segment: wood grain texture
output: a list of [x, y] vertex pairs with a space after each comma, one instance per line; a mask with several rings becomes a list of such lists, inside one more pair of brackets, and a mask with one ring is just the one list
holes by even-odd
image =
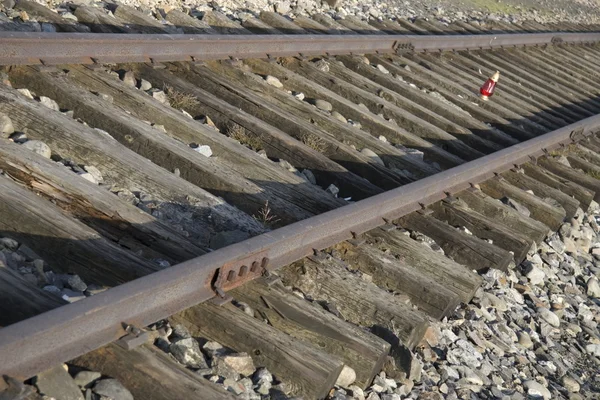
[[147, 262], [130, 252], [106, 240], [95, 231], [67, 215], [57, 207], [6, 177], [0, 175], [0, 214], [4, 216], [0, 220], [0, 236], [12, 238], [25, 244], [42, 257], [54, 270], [79, 275], [83, 280], [103, 285], [114, 286], [151, 273], [160, 269], [157, 265]]
[[368, 243], [381, 250], [390, 254], [415, 269], [418, 273], [423, 274], [438, 282], [443, 282], [447, 289], [457, 294], [462, 302], [468, 303], [480, 285], [482, 281], [478, 274], [440, 254], [428, 248], [424, 244], [417, 242], [398, 230], [387, 231], [383, 229], [375, 229], [365, 234]]
[[506, 197], [511, 198], [523, 205], [530, 211], [530, 217], [539, 221], [548, 226], [551, 230], [556, 231], [564, 221], [567, 212], [559, 205], [553, 205], [546, 202], [541, 198], [509, 183], [505, 179], [492, 178], [480, 184], [481, 190], [492, 197], [499, 199]]
[[555, 188], [579, 201], [580, 206], [584, 211], [587, 210], [594, 196], [594, 193], [588, 189], [574, 182], [555, 174], [544, 168], [530, 163], [527, 163], [520, 166], [526, 172], [524, 173], [532, 178], [549, 186]]
[[[279, 274], [285, 284], [299, 289], [304, 293], [317, 301], [329, 303], [337, 309], [342, 317], [348, 321], [367, 328], [378, 335], [381, 329], [392, 335], [403, 345], [411, 349], [421, 340], [428, 325], [426, 315], [412, 309], [410, 304], [378, 287], [373, 283], [366, 281], [349, 271], [342, 261], [327, 256], [317, 262], [306, 258], [281, 270]], [[393, 348], [396, 345], [390, 342]]]
[[532, 190], [538, 198], [551, 198], [557, 201], [564, 209], [566, 213], [566, 218], [572, 218], [575, 214], [580, 205], [579, 201], [561, 191], [522, 173], [520, 173], [513, 171], [508, 171], [502, 174], [502, 176], [508, 182], [512, 185], [524, 190]]
[[[157, 100], [134, 88], [128, 87], [115, 77], [103, 72], [95, 72], [83, 66], [73, 66], [69, 71], [68, 76], [70, 80], [90, 90], [112, 96], [114, 104], [140, 119], [164, 126], [167, 135], [184, 143], [197, 143], [211, 146], [214, 162], [236, 172], [264, 190], [268, 194], [301, 208], [313, 214], [317, 214], [344, 205], [344, 201], [336, 198], [325, 192], [318, 186], [310, 184], [303, 179], [258, 154], [254, 151], [198, 121], [191, 119], [178, 110]], [[157, 71], [159, 76], [165, 76], [165, 84], [173, 76], [164, 71]], [[199, 110], [185, 107], [189, 113], [195, 113]], [[144, 71], [152, 71], [150, 67], [139, 66]]]
[[250, 215], [257, 215], [267, 202], [279, 219], [279, 224], [283, 225], [309, 217], [311, 214], [273, 194], [265, 191], [213, 157], [208, 157], [201, 155], [184, 142], [179, 141], [151, 126], [130, 116], [127, 112], [95, 95], [71, 82], [66, 74], [58, 73], [38, 73], [32, 68], [24, 68], [18, 72], [13, 70], [10, 78], [19, 85], [26, 85], [40, 95], [56, 98], [61, 108], [74, 110], [74, 117], [84, 120], [89, 126], [111, 132], [118, 142], [169, 171], [179, 169], [181, 177], [199, 187], [220, 197]]
[[281, 380], [290, 385], [291, 393], [313, 399], [323, 399], [335, 383], [343, 367], [343, 361], [292, 337], [257, 319], [246, 314], [232, 305], [218, 306], [211, 303], [204, 303], [197, 306], [192, 307], [169, 318], [174, 323], [181, 323], [189, 329], [193, 336], [207, 338], [240, 352], [245, 352], [252, 356], [254, 363], [257, 367], [265, 367]]
[[207, 246], [209, 237], [215, 232], [238, 229], [250, 232], [262, 232], [264, 229], [257, 221], [213, 195], [159, 167], [143, 157], [125, 148], [115, 140], [103, 133], [85, 126], [61, 114], [23, 96], [13, 89], [0, 84], [0, 111], [10, 115], [17, 131], [26, 132], [29, 139], [43, 140], [57, 154], [64, 158], [68, 158], [80, 165], [91, 165], [98, 168], [105, 180], [121, 187], [152, 194], [153, 198], [171, 207], [189, 208], [194, 210], [192, 217], [195, 224], [196, 239]]
[[367, 387], [375, 376], [381, 369], [388, 353], [390, 346], [387, 342], [352, 324], [344, 321], [325, 310], [319, 305], [300, 298], [287, 289], [279, 282], [269, 283], [264, 279], [259, 279], [234, 290], [228, 293], [236, 300], [247, 303], [259, 314], [262, 319], [266, 319], [271, 326], [297, 339], [310, 344], [341, 360], [356, 372], [356, 384], [363, 388]]
[[[227, 129], [228, 124], [234, 123], [244, 128], [246, 134], [260, 145], [267, 153], [269, 157], [287, 160], [298, 169], [307, 168], [313, 172], [318, 183], [325, 182], [333, 183], [345, 192], [359, 199], [381, 192], [381, 189], [343, 167], [300, 141], [288, 135], [283, 131], [265, 122], [256, 116], [254, 107], [246, 112], [235, 105], [246, 100], [225, 88], [221, 90], [211, 84], [207, 91], [179, 76], [174, 75], [165, 71], [138, 66], [137, 72], [156, 86], [166, 84], [179, 91], [193, 96], [198, 100], [198, 104], [185, 109], [193, 115], [207, 115], [223, 130]], [[218, 93], [219, 97], [212, 94]]]
[[517, 265], [524, 260], [534, 240], [528, 237], [519, 231], [505, 226], [497, 221], [470, 209], [464, 202], [457, 200], [455, 201], [444, 201], [436, 203], [429, 207], [434, 211], [433, 216], [455, 227], [459, 227], [464, 226], [481, 239], [491, 239], [494, 245], [506, 250], [514, 252], [514, 260]]
[[0, 139], [0, 169], [9, 174], [12, 179], [41, 196], [46, 198], [66, 212], [101, 233], [110, 240], [123, 245], [147, 259], [159, 257], [172, 263], [184, 261], [203, 254], [205, 250], [191, 243], [178, 232], [155, 218], [97, 185], [86, 180], [62, 166], [24, 148], [14, 143]]
[[506, 270], [513, 257], [508, 251], [487, 242], [477, 237], [458, 230], [444, 222], [430, 216], [419, 213], [412, 213], [397, 221], [401, 226], [408, 229], [420, 232], [432, 238], [444, 251], [445, 255], [457, 262], [477, 271], [484, 271], [490, 268], [502, 270]]
[[193, 371], [187, 369], [172, 358], [172, 356], [163, 352], [151, 344], [146, 344], [132, 350], [127, 350], [117, 345], [112, 344], [81, 356], [71, 361], [74, 365], [101, 373], [106, 376], [118, 379], [132, 394], [137, 399], [160, 400], [173, 399], [232, 400], [237, 399], [234, 395], [217, 386]]
[[390, 255], [367, 243], [355, 246], [347, 242], [342, 242], [334, 247], [337, 256], [349, 264], [351, 270], [358, 270], [371, 276], [374, 283], [380, 287], [392, 292], [399, 292], [408, 296], [413, 304], [433, 318], [440, 319], [452, 312], [461, 301], [460, 297], [454, 292], [436, 280], [430, 275], [408, 265], [402, 260]]

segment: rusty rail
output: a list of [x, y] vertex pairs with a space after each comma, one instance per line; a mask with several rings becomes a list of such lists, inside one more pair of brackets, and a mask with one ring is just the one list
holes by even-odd
[[127, 335], [127, 326], [142, 327], [206, 300], [223, 295], [226, 290], [237, 286], [259, 275], [264, 270], [274, 270], [320, 250], [379, 226], [487, 179], [499, 173], [531, 160], [555, 148], [580, 140], [600, 128], [600, 115], [591, 117], [538, 137], [390, 191], [296, 223], [204, 255], [164, 270], [108, 290], [102, 293], [0, 329], [0, 375], [7, 375], [19, 379], [26, 379], [45, 369], [107, 344]]
[[109, 34], [0, 32], [0, 65], [39, 65], [143, 62], [196, 61], [212, 59], [245, 58], [260, 58], [305, 55], [329, 55], [359, 53], [389, 53], [405, 49], [416, 51], [433, 51], [499, 48], [503, 47], [545, 45], [555, 43], [571, 44], [596, 42], [600, 40], [600, 33], [543, 33], [521, 34], [445, 35], [227, 35]]

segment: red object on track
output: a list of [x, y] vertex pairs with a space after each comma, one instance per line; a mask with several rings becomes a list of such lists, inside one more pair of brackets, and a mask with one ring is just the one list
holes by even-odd
[[480, 87], [480, 92], [482, 100], [488, 100], [490, 96], [494, 95], [493, 94], [500, 75], [499, 71], [497, 71]]

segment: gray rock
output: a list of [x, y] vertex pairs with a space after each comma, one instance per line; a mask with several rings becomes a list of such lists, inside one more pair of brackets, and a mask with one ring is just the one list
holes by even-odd
[[546, 243], [559, 254], [563, 254], [565, 250], [565, 246], [563, 242], [559, 238], [558, 234], [555, 233], [551, 235], [546, 239]]
[[203, 346], [203, 351], [211, 358], [212, 358], [216, 356], [223, 355], [227, 353], [227, 351], [224, 346], [216, 342], [212, 341], [207, 341]]
[[87, 165], [83, 168], [89, 173], [89, 175], [90, 173], [97, 183], [102, 183], [103, 181], [103, 177], [100, 171], [94, 166], [89, 166]]
[[44, 32], [53, 33], [57, 32], [57, 29], [53, 24], [49, 23], [43, 22], [39, 25], [41, 25], [41, 31]]
[[379, 64], [377, 64], [377, 69], [383, 73], [384, 74], [389, 74], [389, 70], [386, 69], [383, 65]]
[[353, 369], [346, 365], [345, 364], [340, 374], [337, 379], [336, 384], [338, 386], [344, 387], [348, 387], [354, 383], [356, 379], [356, 373]]
[[326, 191], [330, 193], [335, 197], [337, 197], [339, 193], [339, 188], [333, 184], [331, 184], [327, 187]]
[[148, 90], [152, 89], [152, 84], [146, 80], [145, 79], [141, 79], [140, 82], [140, 89], [144, 91], [148, 91]]
[[571, 377], [567, 375], [565, 375], [561, 380], [563, 387], [572, 393], [578, 393], [580, 389], [580, 385], [576, 380]]
[[131, 71], [126, 71], [121, 77], [122, 80], [125, 85], [131, 87], [136, 87], [136, 79], [134, 73]]
[[169, 350], [178, 361], [183, 364], [190, 367], [199, 369], [208, 368], [208, 365], [203, 354], [200, 350], [198, 342], [192, 338], [184, 338], [173, 343], [169, 346]]
[[211, 157], [213, 153], [211, 147], [207, 145], [200, 145], [192, 149], [206, 157]]
[[529, 380], [524, 382], [523, 386], [527, 389], [527, 394], [535, 398], [537, 396], [538, 398], [541, 397], [546, 400], [548, 400], [551, 398], [551, 394], [549, 390], [541, 384], [533, 380]]
[[275, 11], [281, 14], [285, 14], [289, 12], [290, 10], [290, 2], [286, 0], [285, 1], [281, 1], [275, 4]]
[[5, 249], [12, 251], [16, 251], [19, 247], [19, 243], [15, 240], [7, 237], [2, 237], [4, 238], [0, 238], [0, 250]]
[[534, 266], [531, 269], [526, 275], [532, 284], [537, 285], [544, 283], [545, 273], [540, 269]]
[[49, 146], [43, 142], [38, 140], [30, 140], [22, 144], [22, 146], [34, 152], [43, 156], [44, 157], [49, 159], [51, 156], [51, 150]]
[[327, 101], [320, 99], [315, 99], [311, 102], [319, 109], [325, 111], [331, 111], [334, 109], [333, 108], [332, 104]]
[[60, 109], [58, 105], [54, 100], [44, 96], [40, 96], [40, 103], [45, 106], [51, 109], [56, 111], [60, 111]]
[[316, 178], [313, 173], [310, 170], [306, 169], [305, 169], [300, 172], [305, 176], [305, 177], [311, 184], [316, 185], [317, 183]]
[[98, 184], [98, 182], [92, 174], [86, 172], [82, 172], [77, 174], [84, 179], [94, 184]]
[[63, 365], [60, 365], [37, 375], [34, 379], [35, 384], [41, 394], [63, 400], [84, 400], [83, 394]]
[[250, 235], [246, 232], [238, 230], [221, 232], [220, 232], [211, 238], [209, 244], [210, 248], [215, 250], [247, 239]]
[[600, 357], [600, 344], [588, 344], [587, 346], [586, 344], [585, 350], [589, 353], [596, 356], [596, 357]]
[[61, 289], [53, 285], [47, 285], [43, 287], [43, 291], [44, 290], [48, 292], [60, 295], [61, 293]]
[[33, 95], [31, 93], [28, 89], [24, 88], [20, 88], [22, 89], [17, 89], [18, 92], [22, 95], [32, 100], [34, 99]]
[[232, 353], [234, 354], [229, 354], [218, 356], [219, 361], [217, 362], [222, 363], [235, 372], [240, 375], [247, 376], [252, 376], [254, 373], [256, 368], [255, 367], [252, 358], [246, 353]]
[[0, 113], [0, 137], [7, 138], [14, 133], [14, 128], [13, 124], [11, 120], [6, 114]]
[[113, 400], [134, 400], [133, 396], [118, 380], [114, 379], [104, 379], [97, 382], [93, 388], [93, 392], [99, 395], [110, 398]]
[[84, 293], [79, 291], [75, 291], [68, 289], [62, 289], [60, 293], [61, 297], [66, 301], [70, 302], [71, 303], [84, 299], [85, 297]]
[[83, 388], [87, 388], [91, 387], [93, 383], [97, 380], [101, 378], [101, 373], [93, 371], [80, 371], [74, 376], [74, 381], [79, 387]]
[[600, 285], [597, 278], [595, 277], [591, 277], [587, 282], [586, 287], [587, 285], [587, 295], [594, 298], [600, 298]]
[[158, 90], [152, 92], [152, 97], [162, 103], [167, 105], [170, 104], [169, 100], [165, 92]]
[[264, 78], [266, 82], [266, 83], [274, 87], [278, 88], [282, 88], [283, 86], [283, 85], [280, 80], [276, 77], [269, 75], [268, 75]]
[[538, 307], [537, 311], [541, 318], [549, 324], [554, 327], [559, 327], [560, 325], [560, 318], [553, 312], [548, 309], [543, 307]]
[[336, 119], [340, 121], [340, 122], [347, 123], [347, 120], [343, 115], [336, 111], [332, 111], [331, 116]]
[[528, 333], [524, 331], [521, 331], [518, 335], [519, 338], [517, 342], [527, 349], [529, 349], [533, 347], [533, 343]]
[[385, 164], [381, 158], [373, 151], [367, 148], [363, 148], [360, 152], [374, 162], [382, 166], [385, 166]]

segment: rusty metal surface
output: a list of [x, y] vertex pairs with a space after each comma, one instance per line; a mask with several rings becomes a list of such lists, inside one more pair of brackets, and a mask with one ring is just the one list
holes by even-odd
[[546, 33], [524, 34], [446, 35], [226, 35], [111, 34], [0, 32], [0, 65], [75, 64], [182, 61], [237, 58], [261, 58], [283, 56], [364, 53], [388, 53], [404, 48], [425, 51], [479, 49], [559, 43], [576, 43], [595, 42], [600, 40], [600, 33]]
[[218, 250], [106, 291], [97, 295], [0, 329], [0, 374], [26, 379], [43, 370], [109, 343], [125, 335], [127, 326], [142, 327], [215, 296], [215, 282], [225, 289], [234, 287], [256, 276], [259, 268], [276, 269], [330, 246], [386, 223], [471, 186], [504, 171], [562, 145], [568, 144], [600, 129], [600, 115], [588, 118], [552, 132], [404, 186]]

